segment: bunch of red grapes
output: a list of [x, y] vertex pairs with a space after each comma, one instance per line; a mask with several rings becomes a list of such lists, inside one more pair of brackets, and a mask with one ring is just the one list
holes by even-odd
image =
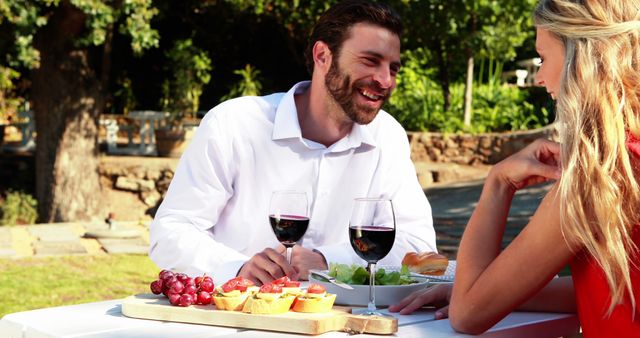
[[155, 294], [163, 294], [168, 298], [170, 303], [175, 306], [182, 306], [184, 307], [196, 304], [201, 305], [207, 305], [212, 303], [212, 296], [215, 286], [211, 277], [206, 275], [192, 278], [183, 273], [177, 273], [167, 270], [162, 270], [159, 274], [159, 278], [150, 284], [151, 291]]

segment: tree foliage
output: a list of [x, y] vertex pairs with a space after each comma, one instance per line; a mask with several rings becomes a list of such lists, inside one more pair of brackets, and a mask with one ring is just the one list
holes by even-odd
[[406, 30], [405, 45], [410, 49], [421, 47], [429, 49], [432, 55], [432, 62], [428, 63], [437, 70], [437, 77], [444, 95], [444, 110], [449, 110], [449, 85], [462, 77], [466, 70], [467, 58], [475, 56], [482, 58], [491, 58], [510, 62], [516, 55], [516, 49], [533, 34], [530, 15], [536, 0], [397, 0], [393, 3], [402, 13], [406, 26], [411, 28]]
[[[118, 25], [119, 32], [131, 38], [131, 47], [134, 53], [141, 54], [144, 50], [159, 46], [159, 36], [157, 30], [153, 29], [150, 24], [152, 19], [158, 14], [158, 10], [152, 6], [152, 0], [104, 0], [67, 0], [72, 5], [81, 10], [86, 16], [86, 35], [77, 41], [79, 45], [88, 46], [99, 46], [105, 43], [107, 36], [114, 25]], [[0, 23], [4, 23], [2, 18], [15, 26], [14, 33], [15, 45], [14, 54], [8, 54], [9, 63], [13, 66], [22, 66], [30, 68], [39, 67], [39, 52], [33, 44], [33, 38], [39, 28], [45, 26], [54, 9], [60, 5], [61, 0], [3, 0], [0, 4]]]
[[261, 72], [257, 69], [248, 64], [242, 69], [234, 70], [234, 74], [238, 75], [242, 78], [232, 86], [230, 91], [228, 95], [222, 97], [220, 101], [224, 101], [233, 98], [243, 96], [257, 96], [261, 94], [262, 89], [262, 85], [260, 77]]
[[139, 55], [145, 50], [157, 46], [159, 42], [158, 32], [151, 27], [152, 18], [158, 13], [150, 0], [4, 0], [1, 4], [2, 19], [0, 30], [2, 34], [14, 36], [12, 46], [0, 46], [6, 54], [0, 64], [7, 64], [15, 68], [29, 70], [31, 85], [30, 97], [34, 104], [38, 145], [36, 153], [36, 196], [39, 203], [39, 213], [41, 221], [64, 221], [72, 219], [87, 219], [100, 210], [100, 203], [95, 193], [100, 189], [97, 167], [97, 116], [103, 109], [110, 75], [112, 47], [114, 32], [120, 32], [129, 38], [132, 53]]
[[[97, 137], [96, 115], [103, 112], [120, 113], [136, 104], [140, 109], [160, 109], [165, 107], [186, 112], [206, 110], [223, 98], [237, 95], [286, 90], [293, 82], [306, 79], [304, 51], [309, 31], [319, 15], [339, 0], [194, 0], [172, 1], [132, 0], [0, 0], [0, 101], [0, 109], [7, 109], [7, 98], [15, 99], [21, 94], [34, 103], [39, 140], [46, 140], [48, 146], [39, 148], [38, 160], [38, 168], [70, 177], [45, 178], [39, 185], [52, 185], [49, 192], [36, 194], [41, 207], [50, 204], [48, 194], [62, 196], [54, 185], [74, 179], [94, 180], [91, 175], [67, 173], [60, 161], [71, 158], [69, 154], [82, 144], [78, 139], [94, 144]], [[515, 59], [520, 46], [531, 39], [533, 31], [529, 14], [536, 0], [387, 0], [403, 17], [406, 29], [403, 38], [403, 62], [406, 66], [398, 77], [398, 88], [388, 107], [409, 129], [459, 128], [463, 103], [462, 90], [469, 59], [481, 64], [490, 60], [505, 63]], [[514, 88], [488, 85], [489, 74], [485, 74], [481, 66], [474, 85], [476, 131], [486, 124], [502, 125], [501, 111], [517, 122], [517, 128], [533, 123], [527, 116], [531, 110]], [[89, 146], [80, 155], [95, 158], [96, 149]]]
[[194, 45], [192, 39], [178, 40], [172, 48], [165, 53], [167, 60], [165, 67], [165, 71], [167, 76], [163, 84], [163, 97], [161, 105], [163, 109], [179, 115], [194, 115], [198, 110], [200, 97], [202, 93], [202, 89], [211, 79], [211, 60], [206, 52]]

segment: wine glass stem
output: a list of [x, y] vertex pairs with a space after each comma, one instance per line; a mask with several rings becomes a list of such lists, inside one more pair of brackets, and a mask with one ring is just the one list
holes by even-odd
[[289, 265], [291, 265], [292, 246], [286, 246], [286, 258]]
[[369, 263], [370, 279], [369, 299], [368, 306], [368, 311], [371, 312], [376, 312], [375, 299], [375, 263]]

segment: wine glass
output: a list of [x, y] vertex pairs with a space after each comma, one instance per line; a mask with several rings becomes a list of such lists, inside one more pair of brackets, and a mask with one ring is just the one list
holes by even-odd
[[277, 191], [273, 192], [270, 203], [269, 212], [269, 221], [276, 237], [286, 248], [286, 254], [287, 262], [291, 265], [291, 255], [293, 246], [302, 238], [306, 231], [309, 223], [307, 194], [302, 191], [297, 191], [287, 190], [285, 191]]
[[357, 254], [368, 263], [368, 268], [370, 276], [369, 300], [367, 309], [364, 315], [383, 315], [376, 310], [375, 301], [375, 264], [389, 253], [394, 243], [396, 230], [395, 229], [395, 219], [392, 201], [390, 199], [378, 198], [358, 198], [355, 199], [349, 226], [349, 233], [351, 245]]

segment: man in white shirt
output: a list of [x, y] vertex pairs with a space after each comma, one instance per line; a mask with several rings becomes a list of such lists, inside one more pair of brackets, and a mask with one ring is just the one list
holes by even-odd
[[[396, 218], [396, 239], [391, 251], [379, 264], [398, 265], [407, 251], [437, 251], [430, 206], [417, 180], [405, 131], [390, 115], [380, 109], [396, 86], [396, 75], [400, 67], [400, 35], [403, 27], [399, 16], [385, 5], [359, 1], [343, 1], [325, 12], [313, 29], [306, 55], [312, 81], [298, 83], [287, 92], [260, 97], [243, 97], [227, 101], [213, 108], [202, 121], [189, 147], [181, 159], [172, 182], [151, 226], [150, 258], [161, 268], [177, 270], [192, 275], [210, 274], [218, 284], [237, 275], [251, 279], [260, 284], [286, 275], [293, 279], [307, 279], [309, 269], [326, 269], [329, 262], [363, 263], [349, 244], [348, 226], [353, 200], [358, 197], [383, 197], [392, 199]], [[290, 265], [283, 254], [285, 249], [277, 240], [269, 223], [269, 203], [272, 192], [278, 190], [302, 190], [308, 195], [310, 221], [303, 239], [294, 247]]]

